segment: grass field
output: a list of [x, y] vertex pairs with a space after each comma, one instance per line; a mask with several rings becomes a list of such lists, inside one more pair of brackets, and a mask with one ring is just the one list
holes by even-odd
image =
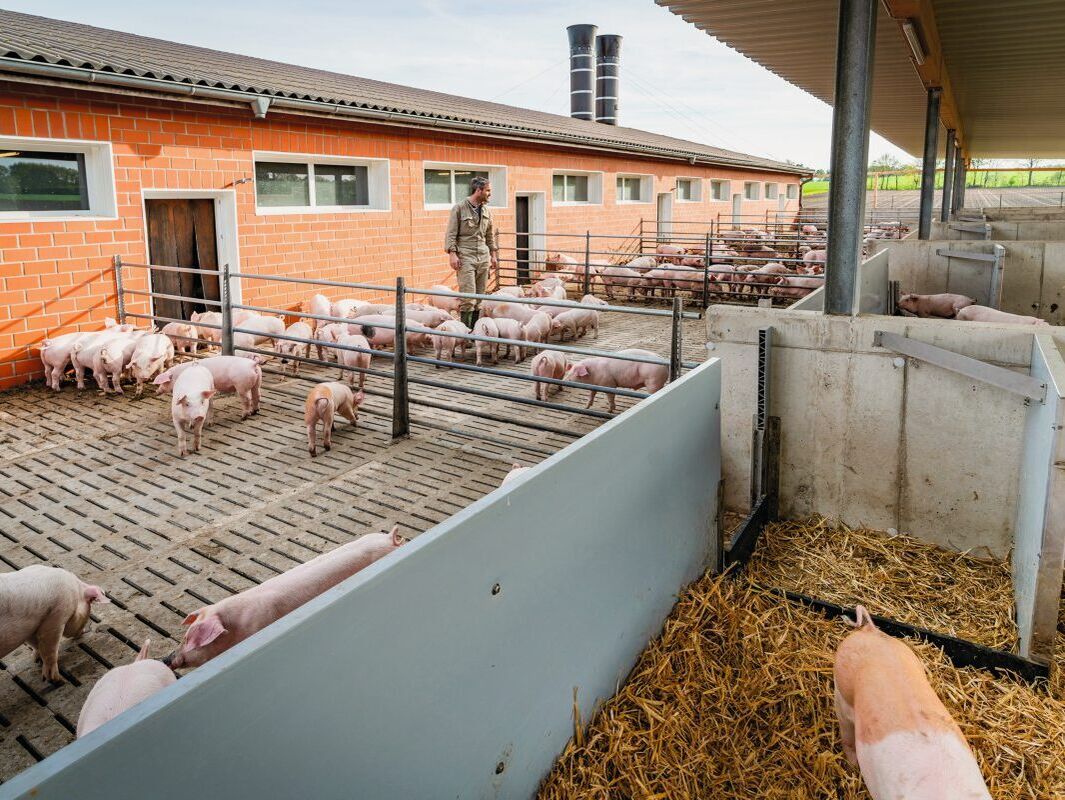
[[[1057, 187], [1065, 185], [1065, 169], [1053, 171], [1033, 172], [1031, 185], [1028, 181], [1028, 170], [1020, 169], [1009, 171], [992, 172], [986, 171], [970, 171], [967, 176], [967, 187], [976, 188], [1002, 188], [1031, 186], [1036, 187]], [[920, 189], [920, 173], [914, 173], [881, 177], [879, 191], [904, 191]], [[829, 180], [813, 180], [803, 185], [803, 195], [812, 195], [828, 192]], [[943, 174], [937, 172], [936, 187], [942, 188]], [[873, 189], [871, 176], [867, 183], [867, 189]]]

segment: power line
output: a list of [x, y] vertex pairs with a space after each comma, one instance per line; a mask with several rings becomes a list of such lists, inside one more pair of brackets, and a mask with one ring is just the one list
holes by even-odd
[[495, 102], [511, 92], [541, 77], [570, 59], [567, 55], [566, 57], [549, 65], [549, 66], [540, 72], [518, 83], [513, 86], [489, 99], [489, 102]]

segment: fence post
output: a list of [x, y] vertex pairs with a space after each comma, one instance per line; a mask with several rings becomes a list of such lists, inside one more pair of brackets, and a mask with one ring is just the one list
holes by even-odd
[[406, 344], [405, 301], [405, 282], [403, 277], [397, 277], [395, 295], [395, 330], [393, 368], [393, 393], [392, 436], [393, 440], [410, 436], [408, 369]]
[[119, 324], [124, 324], [126, 316], [124, 297], [124, 291], [122, 275], [122, 265], [120, 255], [114, 255], [112, 261], [115, 276], [116, 292], [117, 320]]
[[644, 218], [641, 217], [639, 221], [639, 232], [640, 242], [638, 255], [643, 255], [644, 251]]
[[670, 383], [680, 377], [681, 373], [682, 351], [682, 324], [683, 301], [676, 295], [673, 299], [672, 318], [672, 330], [669, 375]]
[[223, 355], [234, 355], [233, 338], [232, 305], [230, 286], [230, 269], [228, 263], [222, 265], [221, 274], [220, 290], [222, 325], [221, 336], [221, 349]]
[[586, 231], [585, 263], [583, 289], [583, 295], [590, 294], [591, 290], [590, 289], [591, 284], [590, 277], [590, 231]]
[[705, 311], [709, 304], [709, 280], [711, 259], [711, 240], [710, 233], [707, 232], [705, 239], [703, 278], [703, 291], [702, 308]]

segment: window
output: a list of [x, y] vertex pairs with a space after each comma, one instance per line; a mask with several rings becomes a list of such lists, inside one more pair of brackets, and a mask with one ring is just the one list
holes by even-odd
[[760, 200], [759, 183], [755, 182], [744, 182], [744, 198], [747, 200]]
[[255, 154], [255, 190], [258, 213], [301, 213], [378, 210], [387, 210], [390, 205], [388, 163], [385, 159], [363, 160], [343, 158], [279, 154]]
[[448, 207], [470, 195], [470, 181], [475, 177], [482, 177], [488, 179], [492, 185], [493, 194], [489, 202], [489, 207], [501, 207], [506, 205], [506, 169], [500, 168], [427, 163], [424, 167], [424, 190], [426, 207]]
[[113, 217], [116, 213], [115, 193], [109, 143], [14, 137], [2, 137], [0, 141], [0, 220], [27, 220], [78, 217]]
[[602, 173], [584, 172], [553, 173], [552, 180], [552, 205], [579, 204], [598, 204], [602, 202]]
[[650, 202], [651, 186], [651, 176], [629, 175], [618, 175], [617, 180], [617, 202], [621, 203], [630, 202]]
[[798, 184], [786, 184], [786, 195], [787, 199], [791, 200], [798, 199], [799, 193], [799, 188]]
[[765, 199], [770, 200], [777, 199], [778, 195], [778, 184], [774, 183], [767, 183], [765, 185]]
[[726, 201], [730, 199], [731, 189], [731, 185], [730, 181], [718, 180], [711, 180], [711, 186], [712, 200], [719, 201]]
[[702, 180], [693, 178], [678, 178], [676, 182], [676, 196], [678, 201], [685, 202], [699, 202], [702, 198]]

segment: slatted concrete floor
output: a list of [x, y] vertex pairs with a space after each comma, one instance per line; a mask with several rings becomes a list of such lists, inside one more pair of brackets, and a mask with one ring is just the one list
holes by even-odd
[[[65, 568], [104, 588], [112, 604], [97, 607], [81, 640], [63, 640], [60, 664], [66, 682], [55, 687], [44, 681], [25, 646], [0, 661], [0, 780], [5, 780], [70, 742], [87, 692], [109, 667], [130, 662], [145, 638], [152, 638], [152, 655], [160, 658], [179, 641], [186, 613], [240, 591], [367, 532], [383, 530], [398, 521], [405, 535], [414, 537], [496, 488], [513, 463], [533, 464], [572, 441], [573, 437], [525, 429], [514, 422], [539, 421], [579, 434], [594, 428], [600, 421], [457, 392], [415, 387], [415, 397], [456, 405], [458, 412], [412, 406], [412, 437], [392, 442], [388, 397], [372, 394], [355, 431], [339, 421], [332, 451], [309, 459], [302, 421], [302, 401], [310, 383], [267, 374], [261, 414], [242, 423], [236, 398], [220, 397], [200, 454], [178, 459], [167, 398], [100, 397], [94, 389], [78, 393], [68, 384], [58, 396], [37, 386], [0, 394], [0, 572], [43, 563]], [[608, 320], [596, 345], [610, 350], [637, 345], [664, 355], [669, 351], [669, 320], [640, 317]], [[413, 375], [532, 397], [532, 384], [498, 377], [413, 365]], [[685, 322], [687, 360], [704, 357], [701, 321]], [[566, 389], [558, 401], [583, 406], [587, 394]], [[509, 422], [489, 422], [461, 412], [462, 408], [491, 414]], [[371, 376], [366, 388], [387, 393], [391, 382]], [[335, 380], [333, 369], [312, 371]]]

